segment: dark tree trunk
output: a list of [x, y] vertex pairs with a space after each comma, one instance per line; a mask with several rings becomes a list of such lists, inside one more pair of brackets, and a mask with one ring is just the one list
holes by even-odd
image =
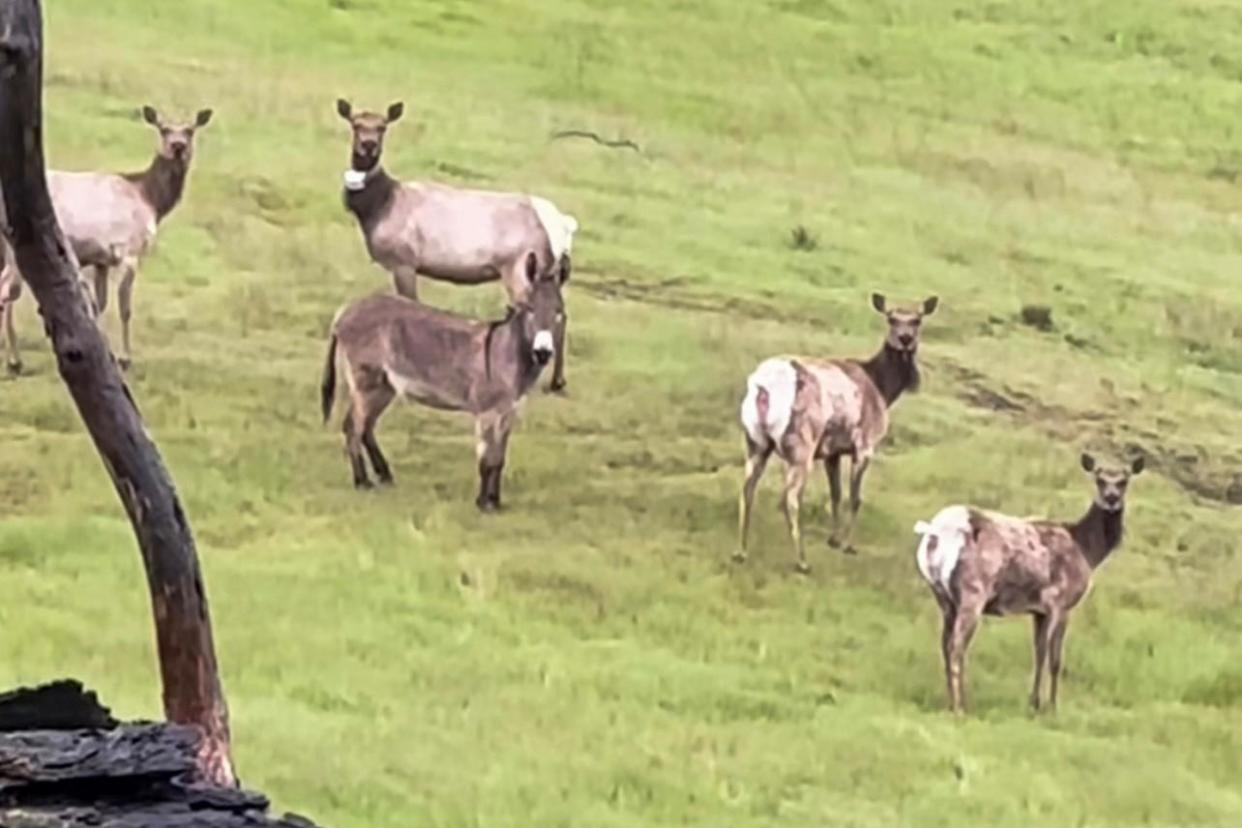
[[236, 784], [230, 754], [227, 708], [218, 673], [207, 602], [192, 534], [171, 480], [104, 341], [78, 291], [77, 279], [51, 204], [45, 176], [41, 111], [42, 73], [42, 20], [39, 0], [0, 0], [0, 183], [9, 224], [8, 233], [21, 272], [36, 299], [64, 381], [111, 478], [133, 526], [143, 558], [153, 606], [165, 712], [170, 722], [198, 726], [204, 733], [197, 765], [202, 778], [219, 785]]

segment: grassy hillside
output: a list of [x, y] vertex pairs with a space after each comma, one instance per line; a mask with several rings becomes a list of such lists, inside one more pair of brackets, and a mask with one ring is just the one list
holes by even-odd
[[[972, 3], [846, 0], [628, 2], [508, 0], [57, 1], [48, 3], [47, 140], [56, 167], [130, 169], [145, 165], [155, 140], [134, 112], [147, 101], [180, 117], [213, 105], [217, 118], [201, 133], [187, 200], [170, 218], [136, 288], [134, 393], [176, 477], [201, 544], [244, 781], [332, 826], [1237, 825], [1242, 819], [1242, 560], [1237, 553], [1242, 495], [1242, 229], [1239, 224], [1242, 9], [1217, 0], [1117, 0]], [[386, 287], [338, 198], [349, 138], [332, 105], [338, 94], [372, 109], [403, 98], [408, 114], [388, 135], [387, 168], [400, 176], [541, 192], [578, 217], [568, 397], [533, 396], [511, 450], [504, 515], [479, 517], [469, 421], [412, 407], [394, 409], [380, 427], [399, 485], [378, 495], [354, 493], [336, 428], [319, 424], [316, 393], [327, 322], [344, 301]], [[59, 383], [29, 299], [19, 312], [30, 375], [0, 387], [0, 686], [75, 674], [128, 716], [159, 715], [149, 611], [137, 553], [116, 499]], [[1080, 449], [1148, 452], [1151, 469], [1132, 488], [1128, 538], [1071, 624], [1061, 713], [1033, 719], [1024, 710], [1032, 657], [1026, 620], [986, 621], [971, 654], [972, 715], [960, 721], [944, 713], [936, 608], [913, 566], [913, 523], [950, 501], [1076, 517], [1091, 496], [1076, 459]], [[899, 300], [943, 297], [924, 334], [925, 392], [900, 402], [893, 432], [869, 475], [856, 558], [828, 551], [819, 477], [805, 503], [814, 575], [795, 577], [771, 471], [760, 495], [752, 561], [731, 566], [741, 456], [736, 410], [747, 370], [769, 353], [870, 354], [883, 331], [866, 298], [876, 288]], [[501, 312], [501, 289], [423, 285], [427, 300], [485, 316]], [[634, 139], [642, 154], [547, 136], [570, 127]], [[1040, 332], [1017, 321], [1024, 303], [1051, 306], [1054, 329]], [[798, 224], [816, 239], [813, 251], [789, 245]]]

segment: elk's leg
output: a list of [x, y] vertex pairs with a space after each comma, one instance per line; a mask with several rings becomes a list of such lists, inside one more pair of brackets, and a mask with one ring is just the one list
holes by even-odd
[[952, 707], [955, 696], [952, 666], [952, 649], [951, 644], [956, 622], [957, 606], [942, 598], [937, 592], [936, 596], [942, 612], [942, 624], [941, 649], [945, 675], [946, 687], [950, 707]]
[[976, 630], [981, 614], [981, 605], [959, 605], [953, 623], [952, 629], [949, 633], [948, 654], [948, 678], [951, 710], [956, 713], [962, 713], [965, 707], [964, 692], [964, 680], [966, 653]]
[[1038, 711], [1041, 706], [1041, 688], [1043, 677], [1044, 666], [1048, 658], [1049, 631], [1051, 626], [1047, 614], [1033, 614], [1033, 637], [1035, 665], [1033, 685], [1029, 702], [1033, 711]]
[[856, 551], [852, 544], [852, 540], [862, 502], [861, 494], [863, 478], [869, 466], [871, 459], [870, 453], [857, 452], [851, 464], [850, 481], [850, 513], [846, 529], [840, 543], [845, 552], [852, 554]]
[[1062, 653], [1068, 620], [1063, 617], [1059, 617], [1050, 623], [1049, 646], [1050, 689], [1049, 698], [1049, 708], [1053, 711], [1057, 709], [1058, 688], [1062, 665]]
[[796, 558], [795, 569], [804, 575], [810, 572], [810, 566], [806, 559], [799, 516], [802, 494], [813, 459], [810, 455], [804, 458], [792, 458], [790, 464], [786, 470], [785, 483], [782, 505], [795, 553]]
[[549, 385], [549, 390], [556, 393], [563, 392], [567, 386], [564, 370], [567, 326], [567, 314], [565, 314], [554, 329], [554, 345], [555, 351], [554, 356], [553, 375]]
[[413, 267], [401, 267], [393, 270], [392, 274], [396, 293], [414, 301], [418, 301], [417, 288], [417, 269]]
[[361, 441], [380, 484], [389, 486], [394, 482], [390, 467], [378, 444], [374, 431], [378, 419], [395, 397], [393, 389], [385, 383], [371, 391], [367, 396], [365, 404], [365, 418], [362, 423], [361, 434]]
[[109, 268], [104, 265], [97, 265], [93, 267], [93, 293], [96, 313], [102, 315], [106, 309], [108, 301], [108, 282]]
[[137, 273], [136, 261], [127, 260], [122, 265], [123, 273], [118, 289], [118, 306], [122, 327], [122, 355], [119, 362], [122, 369], [128, 369], [132, 363], [130, 324], [132, 313], [132, 299], [134, 283]]
[[830, 492], [830, 505], [832, 525], [832, 530], [828, 542], [830, 546], [838, 546], [840, 542], [838, 535], [840, 527], [841, 479], [841, 454], [832, 454], [824, 460], [825, 471]]
[[14, 270], [6, 276], [0, 274], [0, 302], [3, 302], [2, 318], [6, 350], [6, 362], [8, 373], [14, 376], [20, 375], [22, 366], [14, 322], [15, 305], [21, 293], [21, 280]]
[[746, 437], [746, 450], [745, 477], [739, 500], [739, 547], [732, 557], [739, 562], [746, 560], [749, 533], [755, 492], [773, 450], [772, 443], [766, 443], [761, 447]]

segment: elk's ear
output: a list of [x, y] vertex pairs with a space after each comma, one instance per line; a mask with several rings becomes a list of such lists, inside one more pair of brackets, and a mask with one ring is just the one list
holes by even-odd
[[402, 117], [404, 110], [404, 106], [403, 102], [395, 102], [388, 107], [386, 117], [388, 122], [391, 123], [398, 120]]
[[149, 124], [155, 126], [159, 126], [159, 119], [156, 110], [151, 105], [146, 105], [141, 108], [141, 113], [144, 121]]
[[884, 295], [879, 293], [873, 293], [871, 296], [871, 302], [873, 307], [877, 312], [886, 313], [886, 299]]
[[1083, 452], [1080, 459], [1083, 470], [1089, 473], [1094, 471], [1096, 468], [1096, 461], [1089, 453]]
[[338, 98], [336, 104], [337, 112], [340, 117], [346, 120], [350, 120], [352, 113], [352, 107], [350, 103], [343, 98]]
[[559, 280], [561, 285], [564, 285], [570, 278], [572, 268], [570, 255], [566, 253], [561, 256], [559, 271]]
[[1145, 459], [1143, 456], [1139, 456], [1132, 461], [1130, 469], [1132, 475], [1138, 475], [1145, 469]]
[[528, 253], [525, 263], [525, 270], [528, 281], [534, 283], [538, 275], [538, 260], [535, 253], [532, 251]]
[[211, 120], [213, 113], [213, 109], [207, 108], [199, 111], [196, 116], [195, 123], [196, 128], [201, 128], [207, 125]]
[[933, 295], [924, 301], [922, 307], [922, 311], [923, 315], [930, 315], [934, 313], [938, 306], [939, 300], [938, 296]]

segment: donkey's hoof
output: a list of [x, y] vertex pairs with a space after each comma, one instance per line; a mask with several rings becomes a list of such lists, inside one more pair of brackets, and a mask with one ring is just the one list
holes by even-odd
[[354, 480], [354, 486], [356, 490], [363, 491], [368, 491], [373, 489], [374, 485], [370, 479]]
[[387, 488], [395, 485], [394, 479], [390, 474], [385, 476], [378, 476], [378, 482], [379, 486]]
[[800, 561], [795, 564], [794, 569], [798, 574], [807, 575], [811, 574], [811, 567], [806, 561]]
[[19, 359], [14, 361], [9, 361], [6, 366], [8, 374], [13, 377], [21, 376], [23, 369], [23, 364]]
[[481, 512], [490, 514], [500, 511], [500, 505], [499, 501], [485, 498], [476, 499], [476, 505]]
[[747, 553], [743, 551], [736, 551], [731, 556], [732, 562], [740, 564], [745, 563], [748, 559]]
[[849, 556], [856, 556], [858, 552], [857, 548], [851, 544], [850, 544], [841, 549], [842, 553]]
[[830, 548], [837, 549], [841, 548], [841, 539], [834, 535], [827, 538], [827, 544]]

